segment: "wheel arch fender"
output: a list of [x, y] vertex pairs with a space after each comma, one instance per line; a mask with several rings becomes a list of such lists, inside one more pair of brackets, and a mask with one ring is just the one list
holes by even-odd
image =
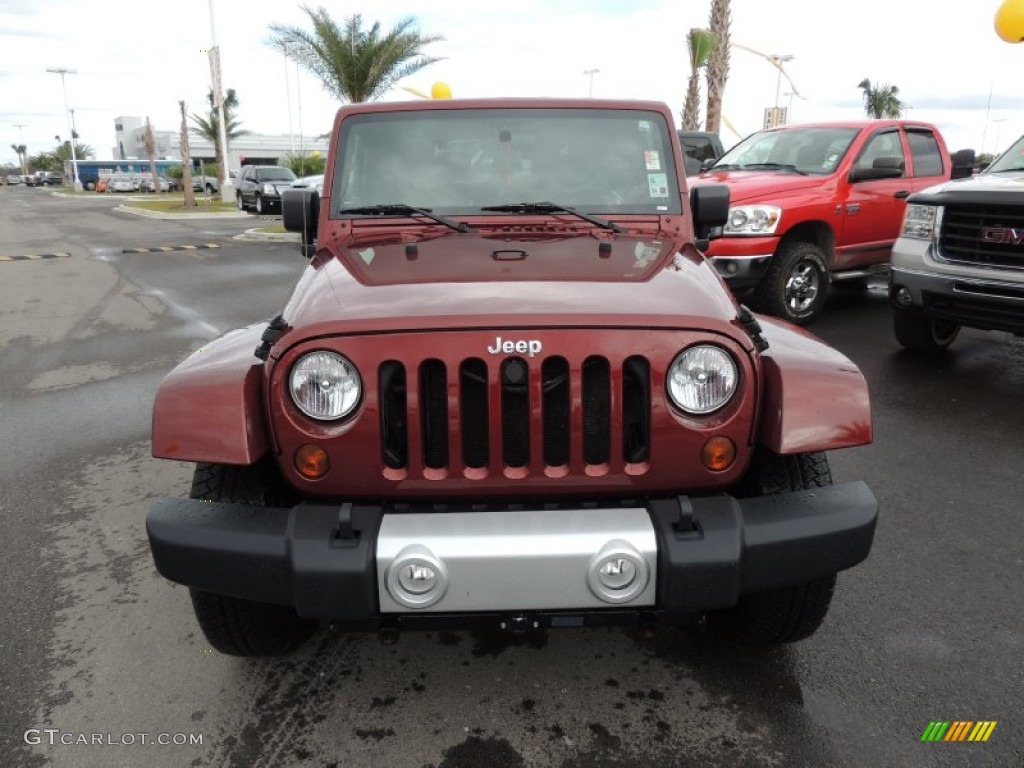
[[820, 220], [807, 220], [796, 225], [784, 233], [779, 242], [776, 252], [788, 245], [795, 242], [805, 242], [815, 245], [821, 250], [827, 265], [831, 268], [833, 263], [835, 248], [835, 232], [829, 224]]
[[200, 348], [167, 375], [158, 389], [154, 402], [152, 422], [152, 453], [154, 457], [186, 461], [246, 465], [254, 463], [270, 449], [263, 402], [264, 365], [254, 354], [266, 325], [262, 323], [230, 332]]
[[830, 450], [869, 444], [873, 438], [869, 393], [866, 381], [856, 364], [814, 336], [786, 322], [759, 315], [763, 334], [770, 347], [762, 354], [763, 374], [763, 403], [758, 438], [769, 449], [781, 455]]

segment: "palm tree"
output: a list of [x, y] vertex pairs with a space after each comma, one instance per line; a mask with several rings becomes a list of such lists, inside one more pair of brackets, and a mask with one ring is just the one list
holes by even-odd
[[[66, 162], [72, 160], [71, 146], [69, 141], [64, 141], [55, 148], [51, 154], [60, 162], [62, 166]], [[90, 145], [76, 141], [75, 146], [75, 160], [81, 160], [88, 159], [95, 156], [94, 150]]]
[[865, 77], [857, 86], [862, 90], [865, 103], [865, 111], [868, 117], [879, 119], [889, 118], [896, 119], [901, 117], [906, 108], [906, 104], [898, 98], [899, 90], [897, 86], [886, 84], [872, 87], [871, 81]]
[[[220, 123], [213, 90], [209, 89], [207, 96], [210, 111], [205, 117], [195, 114], [190, 116], [195, 126], [191, 131], [196, 135], [206, 139], [215, 147], [215, 161], [218, 171], [219, 182], [223, 184], [226, 165], [223, 161], [224, 155], [220, 140]], [[226, 125], [226, 136], [228, 143], [237, 138], [251, 133], [247, 130], [242, 130], [240, 122], [232, 116], [232, 112], [238, 108], [239, 103], [235, 90], [228, 88], [224, 99], [223, 106]]]
[[709, 22], [709, 31], [714, 37], [717, 43], [708, 58], [706, 73], [707, 81], [707, 102], [705, 131], [717, 133], [720, 127], [723, 97], [729, 70], [730, 42], [729, 28], [731, 21], [731, 16], [729, 0], [712, 0]]
[[382, 96], [398, 81], [439, 60], [423, 54], [422, 49], [429, 44], [443, 40], [442, 36], [422, 34], [414, 29], [415, 20], [411, 17], [402, 18], [387, 34], [382, 34], [379, 21], [366, 29], [359, 13], [346, 18], [342, 27], [332, 19], [325, 8], [312, 9], [302, 6], [312, 25], [311, 32], [299, 27], [276, 24], [270, 26], [272, 43], [288, 57], [298, 62], [321, 81], [327, 91], [342, 102], [352, 103], [376, 100]]
[[700, 92], [699, 85], [701, 70], [706, 67], [709, 58], [716, 46], [716, 40], [710, 32], [703, 29], [695, 28], [690, 30], [687, 40], [691, 71], [682, 117], [683, 129], [694, 131], [699, 130], [700, 116]]
[[11, 147], [16, 153], [19, 159], [23, 175], [27, 175], [27, 164], [26, 160], [27, 154], [27, 146], [23, 144], [16, 145], [12, 143]]

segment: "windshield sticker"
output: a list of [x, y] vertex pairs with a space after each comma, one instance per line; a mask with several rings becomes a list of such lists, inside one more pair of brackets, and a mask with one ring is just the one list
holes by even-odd
[[644, 156], [645, 166], [648, 171], [656, 171], [661, 170], [661, 166], [659, 152], [656, 150], [644, 150]]
[[357, 253], [367, 266], [371, 265], [375, 257], [375, 252], [373, 248], [365, 248]]
[[653, 126], [651, 122], [646, 120], [639, 120], [638, 123], [638, 129], [642, 132], [648, 132], [652, 130]]
[[657, 259], [660, 254], [660, 248], [648, 244], [644, 242], [638, 242], [635, 247], [634, 254], [637, 259], [633, 266], [634, 269], [645, 269], [649, 264]]
[[650, 198], [668, 198], [668, 183], [667, 174], [663, 173], [648, 173], [649, 192]]

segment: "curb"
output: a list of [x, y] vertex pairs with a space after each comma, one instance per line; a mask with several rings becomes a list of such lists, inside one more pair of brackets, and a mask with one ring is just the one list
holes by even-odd
[[271, 233], [259, 232], [257, 228], [253, 228], [233, 237], [234, 240], [245, 241], [261, 241], [284, 242], [300, 242], [300, 233]]
[[114, 210], [146, 218], [159, 219], [195, 219], [248, 218], [249, 214], [237, 211], [212, 212], [208, 213], [176, 213], [146, 210], [122, 204], [113, 209]]

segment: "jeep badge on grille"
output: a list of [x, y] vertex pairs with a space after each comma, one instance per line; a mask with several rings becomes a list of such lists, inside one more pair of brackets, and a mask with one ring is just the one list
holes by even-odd
[[500, 336], [495, 339], [494, 345], [486, 348], [488, 353], [493, 355], [505, 353], [506, 354], [516, 353], [521, 354], [528, 354], [531, 358], [540, 353], [542, 349], [542, 343], [538, 340], [503, 340]]

